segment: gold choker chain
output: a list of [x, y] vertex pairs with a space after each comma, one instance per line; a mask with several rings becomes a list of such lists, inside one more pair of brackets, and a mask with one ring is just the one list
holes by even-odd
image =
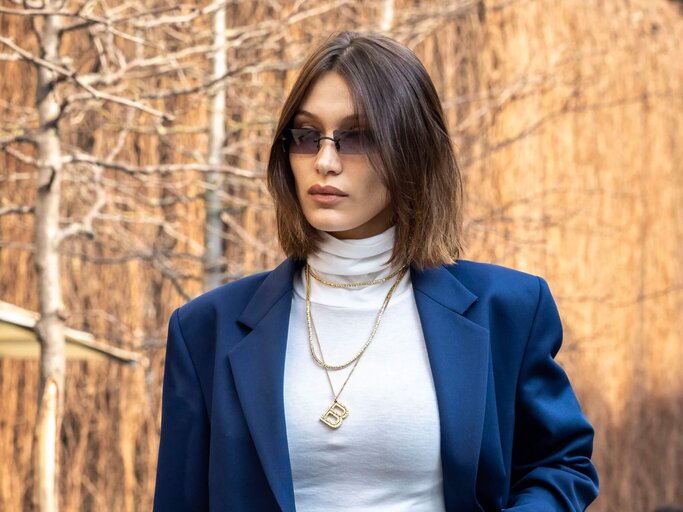
[[325, 280], [314, 272], [312, 268], [306, 263], [306, 268], [312, 277], [324, 285], [337, 288], [354, 288], [381, 284], [396, 276], [406, 268], [405, 264], [387, 276], [373, 280], [364, 282], [350, 283], [337, 283]]
[[374, 325], [370, 335], [366, 342], [351, 359], [344, 363], [334, 365], [325, 363], [323, 359], [316, 354], [314, 343], [314, 335], [317, 339], [317, 332], [313, 323], [311, 312], [310, 291], [310, 280], [309, 275], [312, 275], [310, 266], [306, 265], [306, 314], [309, 337], [309, 347], [312, 356], [317, 365], [327, 370], [337, 371], [348, 367], [361, 357], [374, 338], [385, 310], [396, 288], [403, 277], [406, 269], [405, 265], [394, 275], [399, 274], [399, 276], [394, 283], [387, 294], [379, 311]]

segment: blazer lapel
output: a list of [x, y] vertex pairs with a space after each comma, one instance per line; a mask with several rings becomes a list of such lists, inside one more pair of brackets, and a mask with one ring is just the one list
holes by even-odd
[[410, 269], [416, 303], [424, 334], [436, 392], [440, 417], [441, 437], [441, 451], [446, 508], [450, 511], [465, 512], [481, 509], [477, 501], [475, 491], [484, 420], [489, 364], [489, 331], [461, 315], [478, 299], [456, 279], [444, 266], [419, 271]]
[[295, 507], [291, 468], [288, 449], [283, 396], [283, 381], [289, 318], [291, 306], [292, 277], [297, 265], [289, 258], [271, 272], [254, 294], [238, 321], [252, 330], [228, 353], [236, 388], [245, 417], [261, 463], [274, 495], [281, 509], [286, 512], [293, 512]]
[[[467, 512], [481, 509], [476, 499], [475, 490], [484, 419], [489, 363], [489, 334], [487, 330], [465, 318], [463, 314], [477, 299], [444, 266], [420, 271], [411, 268], [411, 277], [433, 376], [439, 409], [441, 433], [441, 450], [446, 508], [450, 511]], [[228, 353], [238, 395], [261, 463], [272, 490], [282, 511], [293, 512], [295, 508], [284, 411], [283, 384], [288, 326], [291, 304], [292, 278], [298, 267], [294, 261], [288, 259], [270, 273], [255, 293], [238, 320], [251, 331]]]

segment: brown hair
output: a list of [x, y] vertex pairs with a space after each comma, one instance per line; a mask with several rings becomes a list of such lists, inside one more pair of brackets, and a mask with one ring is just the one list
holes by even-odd
[[373, 168], [389, 191], [396, 229], [392, 263], [412, 264], [418, 268], [431, 267], [454, 262], [462, 252], [462, 180], [436, 89], [423, 65], [412, 51], [388, 37], [369, 33], [339, 32], [333, 34], [311, 53], [306, 61], [283, 107], [271, 147], [267, 173], [268, 187], [274, 199], [280, 244], [286, 255], [298, 260], [305, 260], [308, 254], [315, 251], [320, 238], [316, 230], [307, 222], [298, 200], [284, 135], [310, 88], [325, 72], [334, 71], [344, 78], [350, 90], [357, 117], [363, 118], [376, 143], [376, 151], [369, 154]]

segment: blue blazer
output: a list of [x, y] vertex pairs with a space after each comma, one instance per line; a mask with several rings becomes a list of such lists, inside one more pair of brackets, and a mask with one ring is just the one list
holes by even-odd
[[[453, 265], [410, 272], [434, 381], [440, 418], [443, 489], [447, 511], [459, 512], [490, 511], [538, 512], [583, 510], [597, 497], [597, 474], [590, 460], [594, 432], [582, 413], [566, 375], [554, 359], [563, 339], [560, 319], [546, 282], [539, 278], [497, 266], [461, 261]], [[164, 378], [161, 433], [154, 504], [155, 511], [295, 511], [283, 398], [283, 379], [293, 276], [301, 267], [289, 258], [273, 270], [226, 284], [195, 299], [175, 311], [170, 320]]]

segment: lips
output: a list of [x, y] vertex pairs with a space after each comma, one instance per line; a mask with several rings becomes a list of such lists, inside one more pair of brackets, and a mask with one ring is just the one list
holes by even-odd
[[316, 195], [335, 196], [344, 197], [349, 195], [333, 186], [322, 186], [317, 184], [312, 186], [308, 190], [309, 195]]

